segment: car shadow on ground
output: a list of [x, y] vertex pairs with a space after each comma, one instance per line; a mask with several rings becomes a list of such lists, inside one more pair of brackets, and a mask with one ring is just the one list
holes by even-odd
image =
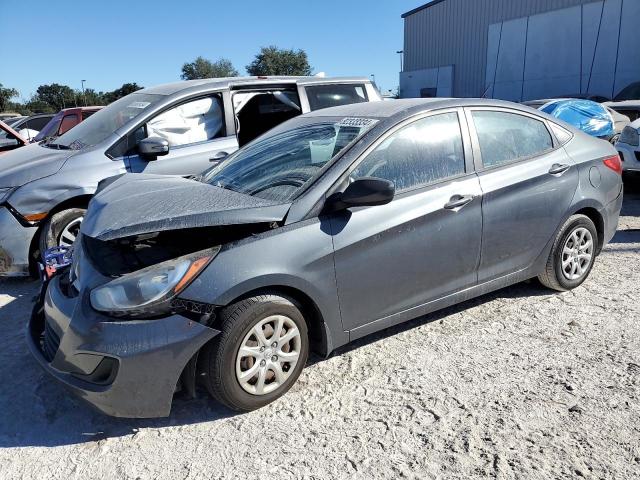
[[[546, 296], [554, 293], [542, 285], [535, 279], [531, 279], [463, 302], [388, 328], [378, 332], [373, 333], [335, 350], [331, 356], [341, 355], [357, 349], [361, 347], [415, 328], [424, 325], [442, 320], [450, 316], [464, 311], [473, 307], [480, 306], [486, 303], [499, 299], [515, 299], [525, 297], [531, 297]], [[311, 363], [318, 363], [326, 359], [317, 357], [312, 358]]]

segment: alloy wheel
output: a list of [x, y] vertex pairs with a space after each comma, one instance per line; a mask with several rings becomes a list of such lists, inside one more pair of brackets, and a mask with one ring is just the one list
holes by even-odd
[[561, 267], [564, 276], [569, 280], [576, 280], [581, 278], [588, 271], [592, 261], [594, 248], [592, 235], [589, 230], [583, 227], [579, 227], [572, 231], [566, 240], [562, 250]]
[[236, 364], [236, 377], [241, 387], [247, 392], [254, 395], [263, 395], [273, 392], [284, 384], [293, 371], [299, 359], [302, 346], [300, 331], [292, 319], [283, 315], [272, 315], [261, 320], [246, 334], [237, 353]]
[[80, 226], [84, 217], [78, 217], [69, 222], [62, 231], [59, 238], [58, 243], [59, 246], [64, 246], [68, 247], [72, 245], [80, 231]]

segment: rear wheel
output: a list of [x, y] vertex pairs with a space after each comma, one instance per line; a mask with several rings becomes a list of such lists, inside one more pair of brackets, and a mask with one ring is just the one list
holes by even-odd
[[544, 272], [539, 276], [539, 280], [547, 287], [560, 291], [565, 291], [575, 288], [584, 282], [588, 276], [593, 266], [598, 239], [597, 232], [594, 224], [590, 218], [584, 215], [573, 215], [565, 223], [559, 231], [548, 259]]
[[297, 303], [291, 298], [273, 294], [266, 294], [245, 299], [229, 306], [221, 312], [221, 333], [203, 350], [206, 373], [206, 386], [213, 397], [230, 408], [239, 411], [250, 411], [268, 404], [283, 395], [296, 381], [305, 365], [308, 356], [309, 346], [306, 322]]
[[57, 212], [49, 217], [44, 223], [40, 235], [40, 242], [39, 246], [42, 254], [46, 249], [58, 246], [71, 246], [75, 240], [79, 233], [81, 223], [87, 211], [81, 208], [72, 208]]

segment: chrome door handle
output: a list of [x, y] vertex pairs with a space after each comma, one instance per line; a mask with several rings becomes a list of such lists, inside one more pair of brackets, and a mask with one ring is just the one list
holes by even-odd
[[568, 170], [571, 166], [567, 164], [559, 164], [555, 163], [557, 164], [553, 164], [549, 171], [549, 174], [555, 175], [557, 174], [561, 174]]
[[472, 201], [474, 197], [471, 195], [453, 195], [450, 199], [444, 206], [445, 209], [452, 210], [459, 208], [464, 206]]

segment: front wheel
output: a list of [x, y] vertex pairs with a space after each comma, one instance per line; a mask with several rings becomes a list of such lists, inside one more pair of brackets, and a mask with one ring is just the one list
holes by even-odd
[[593, 221], [585, 215], [572, 215], [560, 229], [549, 256], [544, 272], [538, 277], [542, 284], [554, 290], [565, 291], [575, 288], [584, 282], [588, 276], [594, 264], [596, 248], [598, 244], [598, 235]]
[[87, 211], [81, 208], [72, 208], [70, 209], [62, 210], [52, 215], [45, 220], [40, 235], [39, 244], [41, 255], [49, 248], [60, 246], [71, 246], [75, 240], [79, 233], [81, 223]]
[[233, 410], [250, 411], [266, 405], [283, 395], [296, 381], [305, 365], [310, 350], [306, 323], [300, 308], [293, 299], [275, 294], [266, 294], [248, 298], [231, 305], [221, 312], [220, 334], [203, 350], [206, 372], [205, 383], [210, 394], [217, 400]]

